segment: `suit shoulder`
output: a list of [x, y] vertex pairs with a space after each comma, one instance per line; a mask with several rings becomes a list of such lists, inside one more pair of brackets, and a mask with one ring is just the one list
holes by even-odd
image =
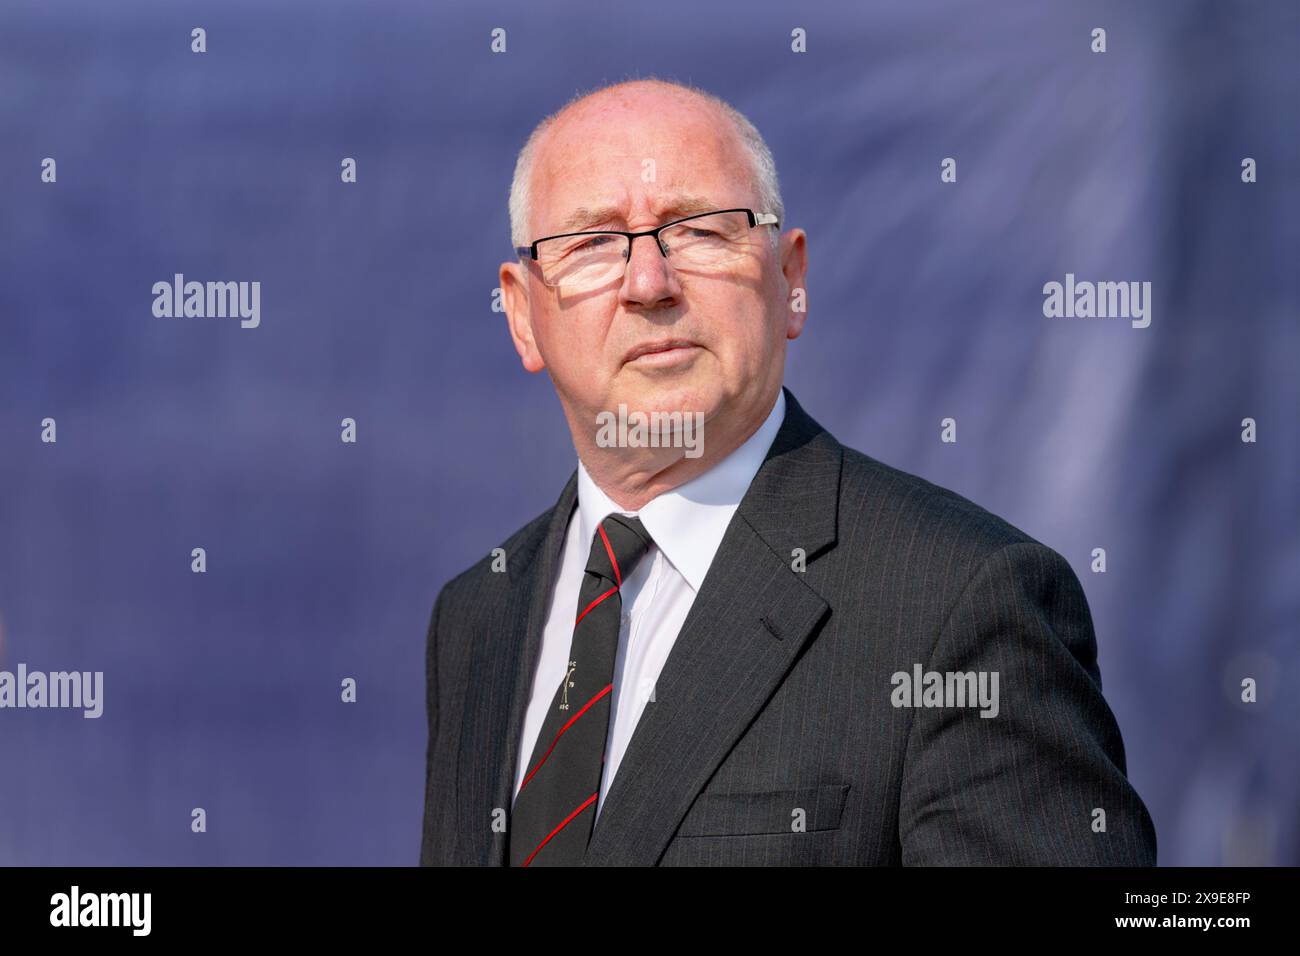
[[1011, 545], [1027, 544], [1045, 547], [1021, 529], [960, 494], [914, 474], [889, 465], [857, 450], [844, 446], [840, 494], [842, 513], [840, 527], [874, 527], [878, 533], [890, 534], [904, 546], [921, 538], [929, 538], [949, 553], [966, 552], [974, 562]]
[[[1082, 584], [1069, 561], [1058, 552], [959, 493], [845, 447], [841, 478], [837, 551], [857, 569], [877, 569], [877, 586], [902, 608], [926, 607], [934, 616], [930, 622], [938, 627], [973, 583], [983, 579], [989, 587], [1005, 588], [1011, 584], [1045, 602], [1064, 602], [1091, 623]], [[917, 636], [933, 633], [926, 627], [917, 629]]]

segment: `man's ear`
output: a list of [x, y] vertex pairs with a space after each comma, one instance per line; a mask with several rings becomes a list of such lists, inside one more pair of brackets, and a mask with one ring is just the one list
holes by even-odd
[[801, 229], [791, 229], [782, 234], [779, 246], [780, 263], [786, 287], [787, 318], [786, 337], [792, 340], [799, 337], [807, 317], [807, 295], [806, 286], [807, 256], [806, 233]]
[[538, 349], [533, 335], [531, 310], [529, 301], [527, 268], [522, 262], [503, 262], [499, 274], [502, 292], [502, 303], [505, 310], [509, 332], [522, 364], [527, 371], [537, 373], [546, 367]]

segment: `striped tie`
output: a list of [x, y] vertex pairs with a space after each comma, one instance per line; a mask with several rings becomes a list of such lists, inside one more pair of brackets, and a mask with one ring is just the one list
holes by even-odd
[[539, 734], [527, 772], [514, 803], [509, 826], [509, 857], [512, 866], [570, 866], [582, 863], [594, 824], [609, 723], [613, 675], [621, 620], [621, 583], [651, 546], [652, 539], [638, 518], [612, 514], [601, 523], [593, 539], [580, 591], [568, 665]]

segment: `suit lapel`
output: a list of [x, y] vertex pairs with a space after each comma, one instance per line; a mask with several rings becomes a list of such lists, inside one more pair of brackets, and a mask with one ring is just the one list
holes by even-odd
[[506, 866], [506, 834], [492, 829], [492, 811], [502, 807], [508, 816], [513, 798], [516, 759], [533, 675], [537, 663], [552, 584], [570, 515], [576, 503], [576, 469], [544, 524], [505, 558], [510, 585], [504, 612], [493, 619], [504, 622], [500, 633], [475, 631], [465, 718], [463, 722], [457, 768], [458, 818], [461, 822], [459, 858], [478, 865]]
[[654, 865], [692, 802], [782, 679], [828, 609], [828, 604], [791, 568], [793, 548], [802, 548], [809, 560], [834, 543], [842, 447], [804, 412], [787, 389], [787, 417], [732, 520], [657, 682], [653, 700], [647, 703], [602, 807], [584, 865]]

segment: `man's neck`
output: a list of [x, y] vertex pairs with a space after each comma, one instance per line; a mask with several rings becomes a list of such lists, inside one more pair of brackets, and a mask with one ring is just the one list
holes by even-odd
[[604, 447], [596, 443], [593, 425], [584, 423], [580, 428], [570, 419], [569, 423], [576, 451], [593, 482], [614, 502], [629, 512], [636, 512], [657, 497], [688, 482], [712, 469], [744, 444], [762, 425], [772, 411], [777, 397], [774, 393], [752, 413], [739, 421], [732, 416], [716, 416], [705, 423], [709, 440], [702, 442], [703, 453], [696, 457], [687, 457], [681, 447]]

